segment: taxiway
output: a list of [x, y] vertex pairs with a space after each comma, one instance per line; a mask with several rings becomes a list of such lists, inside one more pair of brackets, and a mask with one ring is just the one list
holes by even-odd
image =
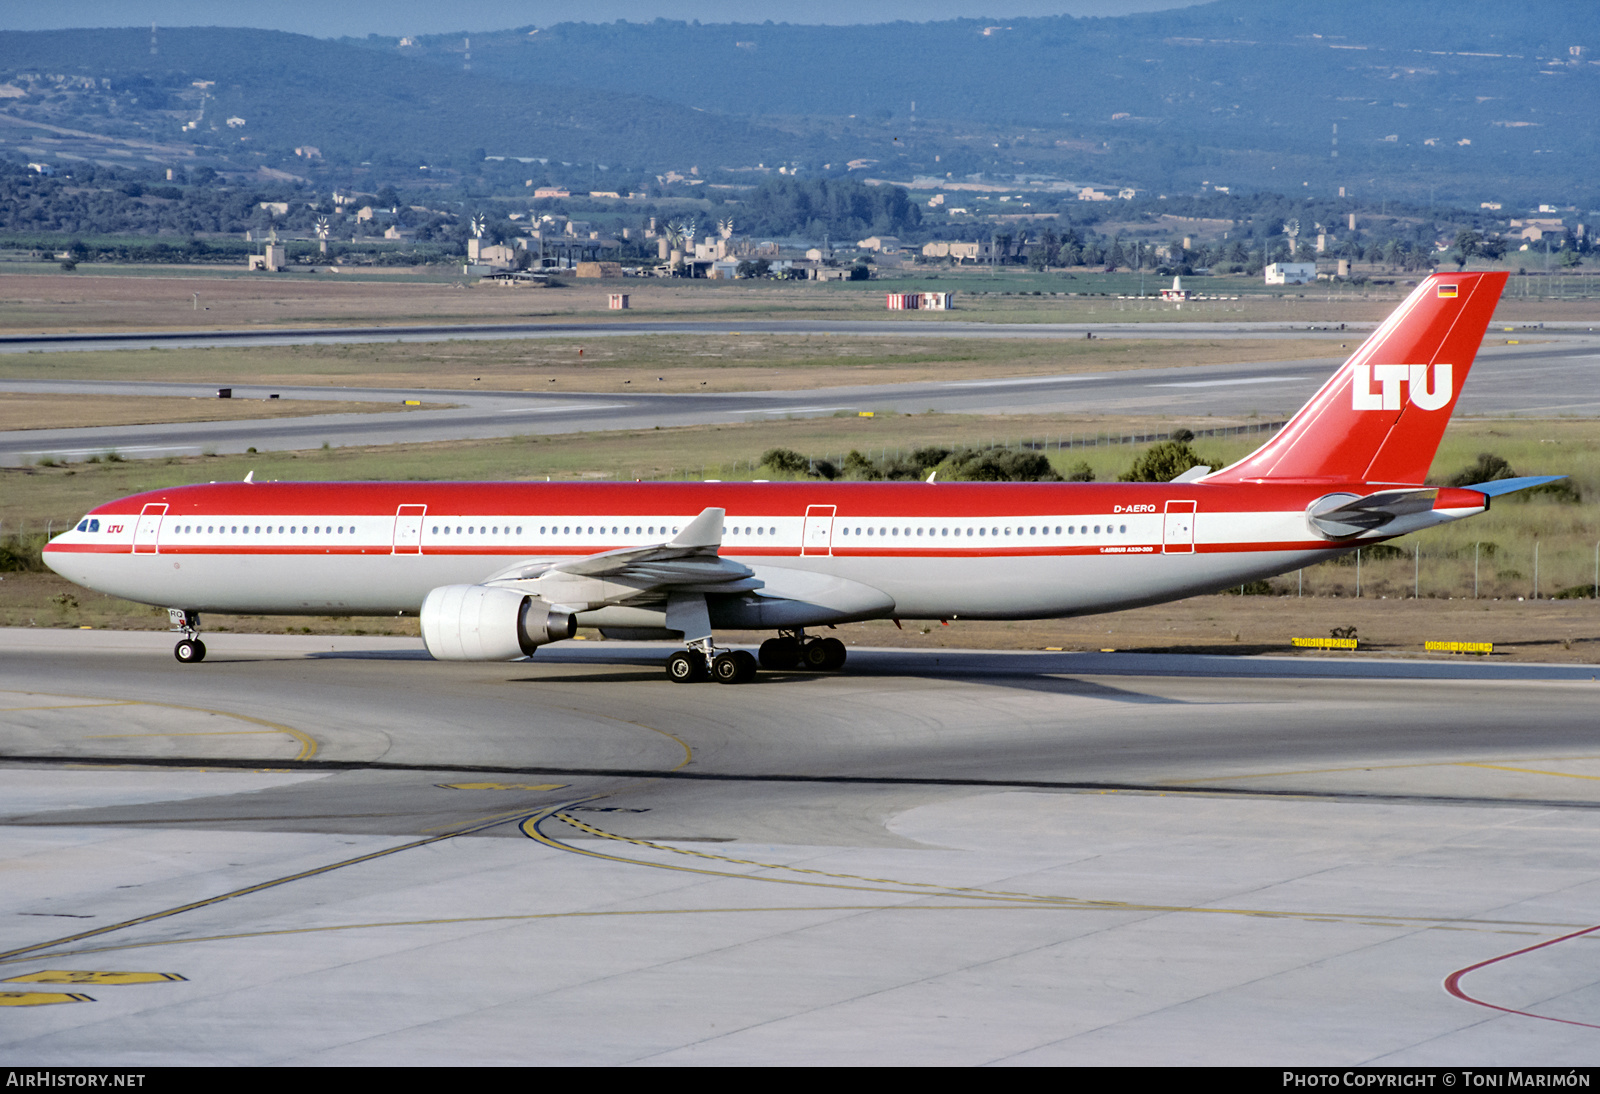
[[[754, 686], [671, 685], [659, 669], [664, 648], [574, 642], [513, 664], [432, 664], [411, 640], [213, 634], [204, 665], [178, 666], [166, 634], [0, 631], [0, 828], [9, 885], [0, 890], [0, 976], [7, 991], [87, 998], [7, 1010], [0, 1052], [25, 1063], [1013, 1063], [1588, 1064], [1600, 1019], [1600, 979], [1586, 958], [1600, 890], [1600, 765], [1592, 668], [1489, 663], [855, 650], [844, 675], [765, 674]], [[165, 975], [133, 983], [93, 973]]]

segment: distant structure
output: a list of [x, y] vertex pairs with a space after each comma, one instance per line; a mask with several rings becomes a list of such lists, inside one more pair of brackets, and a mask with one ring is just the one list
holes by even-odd
[[887, 310], [954, 310], [953, 292], [912, 292], [910, 293], [886, 293]]
[[248, 256], [248, 270], [253, 271], [280, 272], [286, 265], [286, 248], [275, 240], [265, 244], [262, 254]]
[[1316, 263], [1300, 263], [1287, 262], [1269, 264], [1264, 271], [1265, 285], [1307, 284], [1316, 280]]

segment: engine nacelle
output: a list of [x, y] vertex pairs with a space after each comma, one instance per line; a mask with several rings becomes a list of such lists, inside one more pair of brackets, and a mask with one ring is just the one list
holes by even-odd
[[573, 637], [577, 629], [574, 614], [552, 608], [548, 603], [514, 589], [482, 585], [453, 585], [436, 588], [426, 596], [419, 616], [425, 646], [432, 657], [439, 660], [510, 660], [532, 654], [539, 645]]

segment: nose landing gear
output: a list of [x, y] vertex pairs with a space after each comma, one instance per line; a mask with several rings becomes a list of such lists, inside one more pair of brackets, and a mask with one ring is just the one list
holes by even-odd
[[199, 639], [200, 623], [200, 616], [198, 612], [181, 609], [168, 608], [173, 631], [180, 632], [183, 636], [174, 647], [174, 656], [181, 664], [191, 664], [203, 661], [206, 655], [206, 645]]

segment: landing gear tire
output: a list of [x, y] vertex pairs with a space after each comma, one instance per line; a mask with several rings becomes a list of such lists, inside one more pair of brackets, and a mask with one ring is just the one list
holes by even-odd
[[174, 655], [177, 661], [184, 664], [191, 664], [203, 661], [206, 655], [206, 648], [204, 643], [198, 639], [183, 639], [178, 642], [174, 649]]
[[835, 638], [826, 638], [815, 644], [823, 649], [823, 661], [820, 667], [823, 671], [838, 671], [843, 667], [847, 658], [847, 650], [843, 642]]
[[678, 651], [671, 655], [666, 661], [666, 671], [669, 678], [676, 683], [689, 683], [703, 681], [708, 673], [704, 657], [696, 651]]
[[747, 682], [755, 676], [757, 668], [756, 658], [744, 650], [734, 650], [718, 655], [711, 664], [711, 676], [721, 684], [737, 684]]
[[801, 645], [795, 638], [779, 637], [766, 640], [759, 649], [759, 662], [761, 667], [777, 671], [791, 671], [801, 666]]
[[834, 637], [808, 642], [802, 649], [802, 662], [805, 668], [815, 671], [836, 671], [843, 667], [847, 654], [846, 648], [842, 642]]
[[822, 640], [816, 640], [805, 644], [801, 650], [801, 663], [804, 668], [816, 671], [824, 671], [826, 658]]

